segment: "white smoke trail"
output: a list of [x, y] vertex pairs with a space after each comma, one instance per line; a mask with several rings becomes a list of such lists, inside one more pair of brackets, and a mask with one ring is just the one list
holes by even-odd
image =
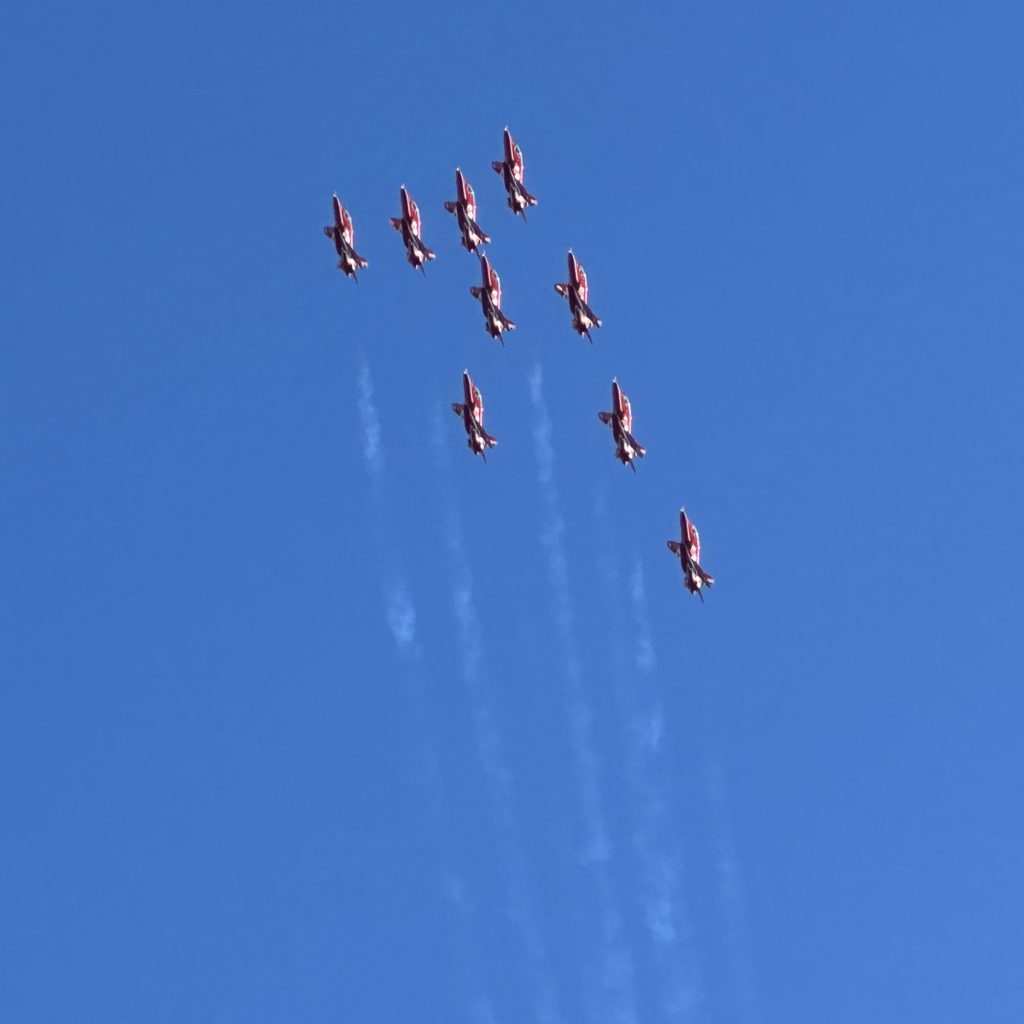
[[738, 859], [733, 836], [725, 772], [721, 757], [713, 754], [707, 761], [708, 790], [712, 814], [720, 896], [731, 955], [734, 985], [739, 1005], [748, 1024], [757, 1024], [761, 1018], [760, 1008], [752, 957], [750, 952], [746, 905]]
[[366, 466], [371, 478], [378, 478], [383, 470], [383, 459], [382, 434], [380, 420], [375, 407], [371, 372], [365, 359], [361, 365], [357, 379], [359, 388], [358, 409], [363, 429], [364, 442], [363, 453]]
[[387, 625], [399, 654], [415, 656], [420, 652], [416, 644], [416, 611], [402, 572], [397, 566], [384, 539], [388, 534], [386, 503], [384, 497], [384, 477], [385, 459], [381, 423], [375, 403], [372, 376], [368, 363], [363, 359], [357, 375], [358, 394], [357, 407], [363, 433], [363, 459], [370, 481], [370, 500], [375, 542], [382, 568], [382, 587]]
[[[534, 895], [530, 885], [516, 811], [515, 778], [507, 759], [497, 719], [494, 694], [484, 669], [482, 625], [475, 603], [472, 575], [465, 546], [463, 522], [458, 506], [447, 500], [444, 510], [445, 537], [454, 578], [452, 601], [458, 632], [462, 677], [471, 703], [478, 759], [491, 788], [491, 798], [498, 844], [508, 891], [509, 915], [519, 931], [534, 997], [534, 1009], [541, 1024], [560, 1024], [557, 995], [548, 965], [548, 955]], [[434, 416], [433, 441], [439, 469], [446, 476], [448, 467], [439, 416]], [[490, 1005], [484, 1001], [475, 1008], [475, 1020], [494, 1021]], [[451, 491], [443, 480], [438, 492], [446, 497]]]
[[[665, 719], [655, 673], [657, 658], [648, 609], [642, 562], [635, 558], [623, 581], [616, 560], [616, 546], [602, 500], [596, 506], [600, 536], [608, 536], [609, 543], [601, 546], [601, 576], [607, 604], [612, 689], [618, 720], [625, 724], [625, 779], [635, 816], [631, 844], [637, 870], [639, 911], [653, 945], [661, 1011], [667, 1020], [677, 1022], [697, 1020], [700, 1003], [700, 981], [685, 901], [683, 843], [673, 802], [671, 783], [665, 759], [668, 752]], [[623, 618], [630, 615], [632, 648], [627, 650]], [[625, 591], [630, 604], [624, 609], [620, 598]]]
[[601, 1007], [592, 1008], [618, 1024], [632, 1024], [637, 1018], [633, 981], [633, 955], [623, 930], [612, 892], [607, 866], [613, 851], [605, 821], [600, 779], [601, 767], [594, 738], [593, 716], [584, 686], [582, 667], [575, 634], [575, 626], [559, 494], [554, 481], [554, 454], [551, 423], [543, 393], [543, 373], [539, 364], [535, 365], [529, 380], [534, 419], [534, 437], [538, 475], [546, 525], [540, 536], [547, 555], [556, 625], [561, 648], [571, 752], [581, 803], [586, 837], [579, 858], [594, 873], [600, 914], [604, 977]]

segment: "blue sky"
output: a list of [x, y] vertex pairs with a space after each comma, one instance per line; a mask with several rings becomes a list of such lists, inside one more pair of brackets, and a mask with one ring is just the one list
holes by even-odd
[[[0, 69], [4, 89], [0, 347], [0, 646], [0, 1019], [22, 1022], [363, 1020], [596, 1022], [1015, 1021], [1024, 1015], [1022, 962], [1021, 515], [1021, 14], [1017, 5], [734, 3], [601, 7], [518, 5], [17, 6], [4, 14]], [[505, 351], [489, 339], [467, 290], [479, 274], [443, 207], [459, 164], [471, 179], [515, 330]], [[636, 435], [650, 450], [636, 477], [619, 465], [597, 415], [615, 375], [633, 399]], [[702, 608], [664, 548], [684, 502], [698, 524], [715, 587]], [[552, 289], [571, 245], [586, 265], [603, 327], [587, 346]], [[537, 206], [526, 225], [506, 209], [493, 161], [507, 122], [523, 147]], [[470, 456], [454, 415], [464, 366], [483, 390], [497, 447], [486, 465]], [[408, 267], [389, 223], [404, 182], [419, 202], [436, 259], [424, 278]], [[340, 276], [322, 228], [335, 190], [350, 208], [367, 267], [358, 286]]]

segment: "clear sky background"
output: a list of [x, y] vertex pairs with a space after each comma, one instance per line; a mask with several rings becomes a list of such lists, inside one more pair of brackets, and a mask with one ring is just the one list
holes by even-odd
[[[0, 350], [0, 1018], [2, 1022], [464, 1022], [468, 1024], [1016, 1022], [1024, 1019], [1022, 661], [1022, 28], [1019, 3], [726, 2], [677, 4], [14, 4], [1, 18]], [[473, 183], [515, 330], [504, 350], [488, 338], [468, 290], [480, 273], [444, 209], [458, 164]], [[615, 375], [633, 399], [636, 435], [650, 450], [636, 477], [618, 464], [598, 418]], [[701, 607], [666, 550], [683, 503], [694, 516], [716, 584]], [[471, 456], [452, 413], [465, 366], [483, 390], [497, 447], [486, 465]], [[554, 290], [571, 245], [587, 268], [602, 327], [589, 347]], [[492, 171], [506, 122], [522, 145], [538, 208], [516, 220]], [[342, 277], [322, 231], [335, 189], [350, 208], [367, 267], [358, 285]], [[414, 273], [391, 226], [402, 182], [419, 202], [436, 262]]]

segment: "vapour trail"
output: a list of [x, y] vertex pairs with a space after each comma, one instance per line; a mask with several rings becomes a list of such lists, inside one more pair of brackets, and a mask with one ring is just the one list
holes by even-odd
[[[388, 540], [393, 534], [386, 491], [386, 462], [381, 421], [375, 402], [372, 375], [367, 361], [363, 357], [357, 375], [357, 407], [362, 433], [362, 457], [369, 481], [368, 498], [372, 520], [371, 532], [381, 573], [385, 618], [400, 655], [417, 655], [416, 636], [416, 610], [405, 581], [405, 571]], [[459, 923], [459, 970], [467, 999], [467, 1020], [472, 1024], [498, 1024], [476, 955], [476, 944], [471, 937], [474, 902], [458, 864], [461, 855], [447, 843], [436, 841], [437, 886]], [[423, 790], [430, 818], [435, 822], [435, 835], [449, 836], [447, 790], [432, 737], [423, 732], [420, 736], [419, 762], [415, 775]], [[405, 694], [416, 720], [423, 722], [422, 695], [425, 689], [419, 678], [418, 658], [405, 658], [405, 671], [412, 674], [413, 685]]]
[[472, 573], [465, 545], [463, 521], [458, 505], [450, 499], [449, 466], [439, 415], [434, 414], [432, 440], [441, 481], [438, 489], [443, 506], [444, 534], [454, 580], [452, 598], [461, 655], [461, 673], [470, 701], [475, 729], [477, 757], [490, 785], [496, 835], [508, 892], [509, 914], [518, 929], [525, 954], [526, 965], [534, 995], [535, 1012], [541, 1024], [558, 1024], [561, 1020], [555, 988], [548, 965], [548, 955], [534, 893], [530, 884], [516, 807], [515, 778], [507, 758], [497, 718], [495, 697], [484, 668], [483, 629], [475, 602]]
[[613, 852], [605, 821], [600, 780], [601, 768], [593, 735], [593, 715], [584, 687], [582, 667], [575, 634], [574, 613], [564, 541], [565, 526], [554, 476], [555, 457], [552, 442], [552, 428], [543, 392], [542, 366], [535, 364], [529, 380], [534, 420], [534, 439], [544, 518], [541, 540], [547, 554], [555, 621], [561, 646], [563, 675], [573, 765], [580, 796], [586, 836], [581, 862], [592, 871], [598, 895], [604, 970], [601, 1012], [619, 1024], [632, 1024], [637, 1018], [633, 981], [633, 958], [614, 899], [607, 864]]
[[719, 891], [732, 963], [733, 979], [738, 1003], [747, 1024], [759, 1024], [761, 1015], [752, 957], [750, 952], [746, 905], [738, 859], [733, 834], [725, 772], [720, 754], [714, 753], [707, 758], [706, 768], [713, 826]]
[[[666, 989], [664, 1008], [670, 1022], [694, 1020], [700, 1001], [700, 984], [683, 890], [684, 861], [681, 837], [673, 826], [672, 794], [664, 762], [664, 714], [653, 671], [657, 661], [649, 618], [642, 562], [636, 557], [629, 578], [629, 595], [636, 641], [634, 652], [635, 686], [630, 686], [626, 673], [622, 673], [617, 688], [623, 719], [630, 723], [630, 740], [627, 755], [627, 777], [638, 813], [634, 845], [643, 883], [645, 920], [656, 949], [657, 959]], [[648, 693], [645, 707], [639, 705], [638, 692]]]
[[379, 582], [383, 592], [386, 622], [399, 653], [405, 655], [416, 653], [416, 612], [404, 575], [385, 541], [387, 534], [387, 508], [383, 493], [384, 483], [385, 458], [380, 417], [375, 404], [372, 377], [368, 363], [363, 358], [357, 376], [358, 396], [357, 407], [363, 434], [363, 459], [370, 483], [369, 492], [376, 546], [383, 567]]

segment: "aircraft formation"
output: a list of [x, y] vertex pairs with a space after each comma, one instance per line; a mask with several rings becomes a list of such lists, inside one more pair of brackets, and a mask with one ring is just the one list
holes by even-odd
[[[481, 246], [490, 245], [491, 239], [478, 224], [475, 192], [460, 168], [455, 169], [456, 199], [444, 203], [445, 209], [456, 217], [463, 247], [480, 258], [481, 284], [471, 286], [469, 292], [480, 305], [487, 333], [504, 347], [504, 334], [517, 326], [502, 310], [501, 279]], [[568, 302], [573, 330], [593, 344], [592, 331], [603, 324], [589, 304], [589, 284], [584, 268], [570, 248], [567, 255], [568, 281], [554, 284], [554, 290]], [[502, 179], [510, 211], [526, 220], [526, 208], [538, 205], [538, 199], [525, 188], [525, 159], [507, 126], [503, 131], [503, 159], [492, 162], [492, 168]], [[601, 422], [611, 428], [616, 458], [636, 472], [635, 460], [646, 456], [646, 450], [632, 435], [632, 410], [628, 397], [614, 377], [612, 381], [612, 410], [597, 413]], [[686, 589], [703, 600], [702, 588], [713, 586], [714, 579], [700, 564], [701, 551], [698, 530], [683, 508], [679, 508], [680, 540], [667, 540], [668, 549], [679, 559]], [[467, 369], [462, 374], [463, 402], [451, 404], [453, 412], [461, 418], [470, 450], [486, 460], [486, 451], [499, 443], [484, 428], [484, 400]], [[425, 274], [425, 264], [437, 257], [422, 239], [422, 220], [419, 208], [403, 184], [400, 189], [401, 217], [391, 217], [391, 225], [401, 236], [408, 263]], [[355, 250], [353, 219], [337, 195], [332, 196], [333, 222], [322, 230], [333, 241], [340, 271], [358, 282], [357, 270], [369, 265]]]

